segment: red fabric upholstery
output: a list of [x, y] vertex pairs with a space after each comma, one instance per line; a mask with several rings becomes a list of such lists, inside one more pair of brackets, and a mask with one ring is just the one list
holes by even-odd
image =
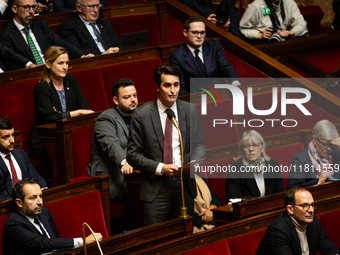
[[107, 6], [115, 6], [119, 5], [124, 2], [128, 2], [130, 4], [140, 3], [144, 3], [144, 0], [107, 0]]
[[149, 40], [148, 47], [159, 46], [161, 45], [160, 34], [159, 29], [160, 31], [157, 13], [151, 13], [153, 14], [148, 14], [129, 16], [111, 18], [111, 22], [114, 30], [117, 35], [118, 39], [120, 40], [122, 34], [130, 33], [139, 31], [150, 30], [150, 35]]
[[[230, 144], [238, 143], [239, 141], [237, 129], [235, 124], [231, 126], [231, 119], [234, 123], [235, 121], [232, 110], [232, 100], [222, 101], [222, 107], [216, 96], [215, 98], [217, 101], [217, 106], [213, 103], [207, 103], [207, 115], [201, 115], [201, 105], [196, 105], [197, 110], [199, 114], [202, 130], [204, 141], [207, 149], [223, 146]], [[229, 122], [226, 124], [219, 124], [213, 127], [213, 119], [225, 119]]]
[[[312, 114], [311, 116], [307, 116], [302, 113], [300, 109], [299, 109], [294, 105], [292, 105], [292, 119], [294, 119], [298, 121], [298, 125], [296, 127], [292, 128], [294, 132], [295, 131], [296, 131], [309, 128], [313, 128], [315, 124], [319, 121], [324, 119], [328, 119], [330, 121], [334, 124], [339, 123], [340, 121], [340, 120], [334, 117], [330, 114], [310, 102], [303, 104], [308, 111]], [[298, 98], [300, 97], [296, 94], [292, 94], [290, 98]]]
[[168, 38], [169, 44], [182, 43], [186, 42], [186, 38], [183, 34], [184, 24], [181, 23], [170, 15], [167, 15], [167, 20], [168, 34]]
[[[101, 199], [99, 191], [95, 191], [90, 193], [85, 194], [62, 200], [48, 204], [44, 205], [46, 207], [50, 210], [53, 216], [58, 230], [62, 238], [69, 238], [82, 237], [82, 223], [87, 222], [94, 232], [100, 232], [103, 236], [103, 238], [107, 238], [108, 236], [103, 213]], [[87, 235], [91, 234], [87, 229], [86, 234]]]
[[3, 255], [2, 243], [3, 241], [3, 233], [4, 225], [8, 217], [9, 216], [3, 216], [5, 217], [0, 217], [0, 255]]
[[[213, 191], [217, 193], [220, 197], [221, 199], [222, 205], [226, 205], [228, 200], [228, 199], [225, 192], [225, 187], [227, 175], [227, 173], [223, 173], [223, 178], [212, 178], [211, 175], [208, 175], [208, 182]], [[205, 164], [205, 166], [214, 166], [218, 165], [222, 167], [223, 166], [227, 166], [233, 163], [234, 161], [234, 159], [233, 158], [229, 158], [224, 160], [215, 162], [209, 164]]]
[[337, 211], [334, 211], [318, 215], [322, 226], [324, 230], [327, 234], [332, 240], [337, 247], [340, 247], [340, 240], [339, 236], [340, 230], [340, 210], [335, 210]]
[[303, 142], [298, 144], [296, 144], [278, 148], [267, 150], [266, 149], [266, 154], [272, 158], [273, 159], [277, 160], [278, 164], [283, 166], [287, 166], [288, 167], [286, 172], [282, 172], [283, 178], [285, 185], [286, 188], [288, 184], [289, 167], [295, 154], [303, 150], [304, 148]]
[[[257, 131], [264, 137], [288, 132], [288, 128], [281, 125], [281, 121], [286, 117], [281, 115], [281, 94], [282, 93], [278, 92], [278, 98], [277, 107], [274, 113], [270, 115], [262, 116], [252, 114], [246, 106], [245, 109], [245, 113], [244, 118], [246, 121], [246, 126], [244, 127], [244, 131], [253, 130]], [[273, 100], [272, 99], [272, 93], [264, 93], [266, 94], [253, 95], [253, 105], [255, 109], [260, 110], [266, 110], [271, 108]], [[250, 127], [247, 122], [252, 119], [260, 119], [264, 123], [262, 127]], [[249, 123], [253, 126], [258, 126], [262, 125], [260, 121], [254, 121]], [[264, 121], [267, 119], [279, 119], [280, 121], [274, 121], [274, 128], [271, 121]], [[248, 100], [248, 97], [245, 97], [245, 101]], [[291, 123], [288, 123], [284, 125], [291, 125]]]
[[337, 67], [339, 63], [338, 59], [340, 58], [340, 49], [337, 45], [332, 47], [325, 47], [317, 49], [317, 50], [298, 53], [298, 57], [299, 56], [321, 70], [325, 72], [331, 72]]
[[183, 254], [185, 255], [214, 255], [218, 254], [231, 255], [231, 253], [230, 253], [227, 241], [224, 241], [220, 242], [203, 247], [186, 253]]
[[112, 94], [112, 87], [115, 82], [120, 79], [125, 78], [130, 78], [134, 80], [137, 91], [138, 96], [138, 100], [140, 103], [150, 101], [157, 97], [157, 92], [155, 86], [156, 86], [153, 79], [154, 70], [160, 65], [162, 64], [160, 59], [156, 58], [158, 59], [153, 59], [130, 63], [123, 64], [112, 66], [102, 68], [103, 81], [108, 103], [110, 107], [113, 107]]
[[307, 23], [307, 25], [308, 31], [310, 35], [318, 34], [320, 31], [320, 23], [324, 15], [324, 13], [320, 6], [314, 5], [310, 6], [301, 6], [299, 7], [300, 11], [304, 18]]
[[33, 126], [34, 122], [34, 106], [33, 93], [34, 87], [38, 84], [39, 80], [33, 80], [31, 81], [18, 83], [16, 84], [12, 84], [0, 87], [0, 95], [2, 95], [0, 102], [1, 116], [9, 118], [12, 122], [15, 130], [20, 130], [22, 137], [22, 145], [23, 149], [27, 152], [29, 151], [26, 144], [30, 131]]
[[79, 84], [84, 94], [85, 98], [89, 101], [89, 105], [91, 110], [98, 111], [105, 110], [109, 108], [104, 89], [103, 84], [101, 69], [97, 68], [98, 69], [94, 69], [83, 71], [72, 73], [72, 75], [76, 76]]
[[72, 139], [72, 149], [73, 161], [74, 177], [79, 177], [88, 176], [87, 165], [92, 162], [91, 161], [91, 147], [92, 137], [94, 126], [89, 126], [91, 127], [86, 127], [78, 129], [75, 129], [71, 131]]
[[265, 229], [263, 230], [258, 231], [248, 234], [247, 234], [230, 239], [228, 242], [230, 253], [230, 254], [235, 255], [255, 255], [257, 248], [265, 233]]
[[58, 26], [60, 25], [49, 25], [49, 26], [53, 32], [57, 34], [58, 30]]
[[[228, 60], [234, 67], [237, 73], [240, 77], [241, 78], [266, 78], [268, 77], [256, 69], [225, 50], [224, 51], [225, 55], [227, 56]], [[252, 81], [246, 79], [241, 81], [244, 84], [248, 84]]]

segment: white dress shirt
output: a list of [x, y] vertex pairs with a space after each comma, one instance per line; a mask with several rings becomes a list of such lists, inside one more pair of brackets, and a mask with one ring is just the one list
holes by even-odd
[[[173, 164], [179, 166], [180, 168], [181, 164], [181, 160], [180, 143], [179, 136], [177, 128], [173, 125], [172, 134], [172, 142], [173, 160]], [[165, 130], [166, 120], [168, 117], [166, 111], [167, 109], [171, 109], [175, 114], [177, 123], [179, 124], [178, 118], [177, 105], [175, 101], [174, 105], [170, 108], [169, 108], [163, 105], [159, 99], [160, 98], [157, 98], [157, 102], [158, 110], [161, 122], [163, 133], [164, 134], [165, 134]], [[164, 164], [165, 163], [159, 163], [156, 169], [155, 175], [162, 175], [161, 171]]]

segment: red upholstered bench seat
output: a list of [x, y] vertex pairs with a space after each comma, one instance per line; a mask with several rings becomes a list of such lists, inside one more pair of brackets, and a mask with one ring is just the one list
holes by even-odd
[[3, 216], [5, 217], [0, 217], [0, 255], [3, 255], [2, 243], [3, 241], [3, 233], [4, 225], [8, 217], [9, 216]]
[[236, 237], [228, 240], [229, 250], [230, 250], [230, 254], [235, 255], [255, 255], [257, 248], [265, 233], [265, 229], [263, 230], [262, 230], [247, 234]]
[[[99, 191], [95, 191], [85, 194], [81, 195], [44, 205], [46, 207], [51, 211], [58, 230], [62, 238], [67, 238], [82, 237], [82, 223], [87, 222], [94, 232], [100, 232], [104, 238], [108, 238], [108, 233], [106, 227], [103, 213], [100, 193]], [[86, 234], [88, 235], [91, 233], [87, 230]]]
[[331, 212], [325, 213], [318, 215], [322, 226], [327, 235], [329, 236], [337, 247], [340, 247], [340, 240], [339, 236], [340, 230], [340, 210], [336, 210]]

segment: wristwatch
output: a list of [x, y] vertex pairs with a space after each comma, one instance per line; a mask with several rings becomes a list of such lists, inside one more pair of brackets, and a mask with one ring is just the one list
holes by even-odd
[[126, 159], [123, 159], [120, 164], [121, 166], [121, 167], [127, 163]]

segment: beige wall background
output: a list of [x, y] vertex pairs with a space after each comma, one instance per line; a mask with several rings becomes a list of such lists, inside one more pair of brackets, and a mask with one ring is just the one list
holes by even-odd
[[[316, 5], [320, 6], [324, 13], [324, 16], [321, 22], [322, 25], [326, 25], [330, 26], [331, 25], [334, 18], [334, 14], [332, 4], [332, 0], [295, 0], [298, 6], [305, 6]], [[240, 8], [239, 7], [239, 1], [242, 1], [242, 7], [245, 8], [248, 4], [252, 2], [252, 0], [237, 0], [236, 7]]]

